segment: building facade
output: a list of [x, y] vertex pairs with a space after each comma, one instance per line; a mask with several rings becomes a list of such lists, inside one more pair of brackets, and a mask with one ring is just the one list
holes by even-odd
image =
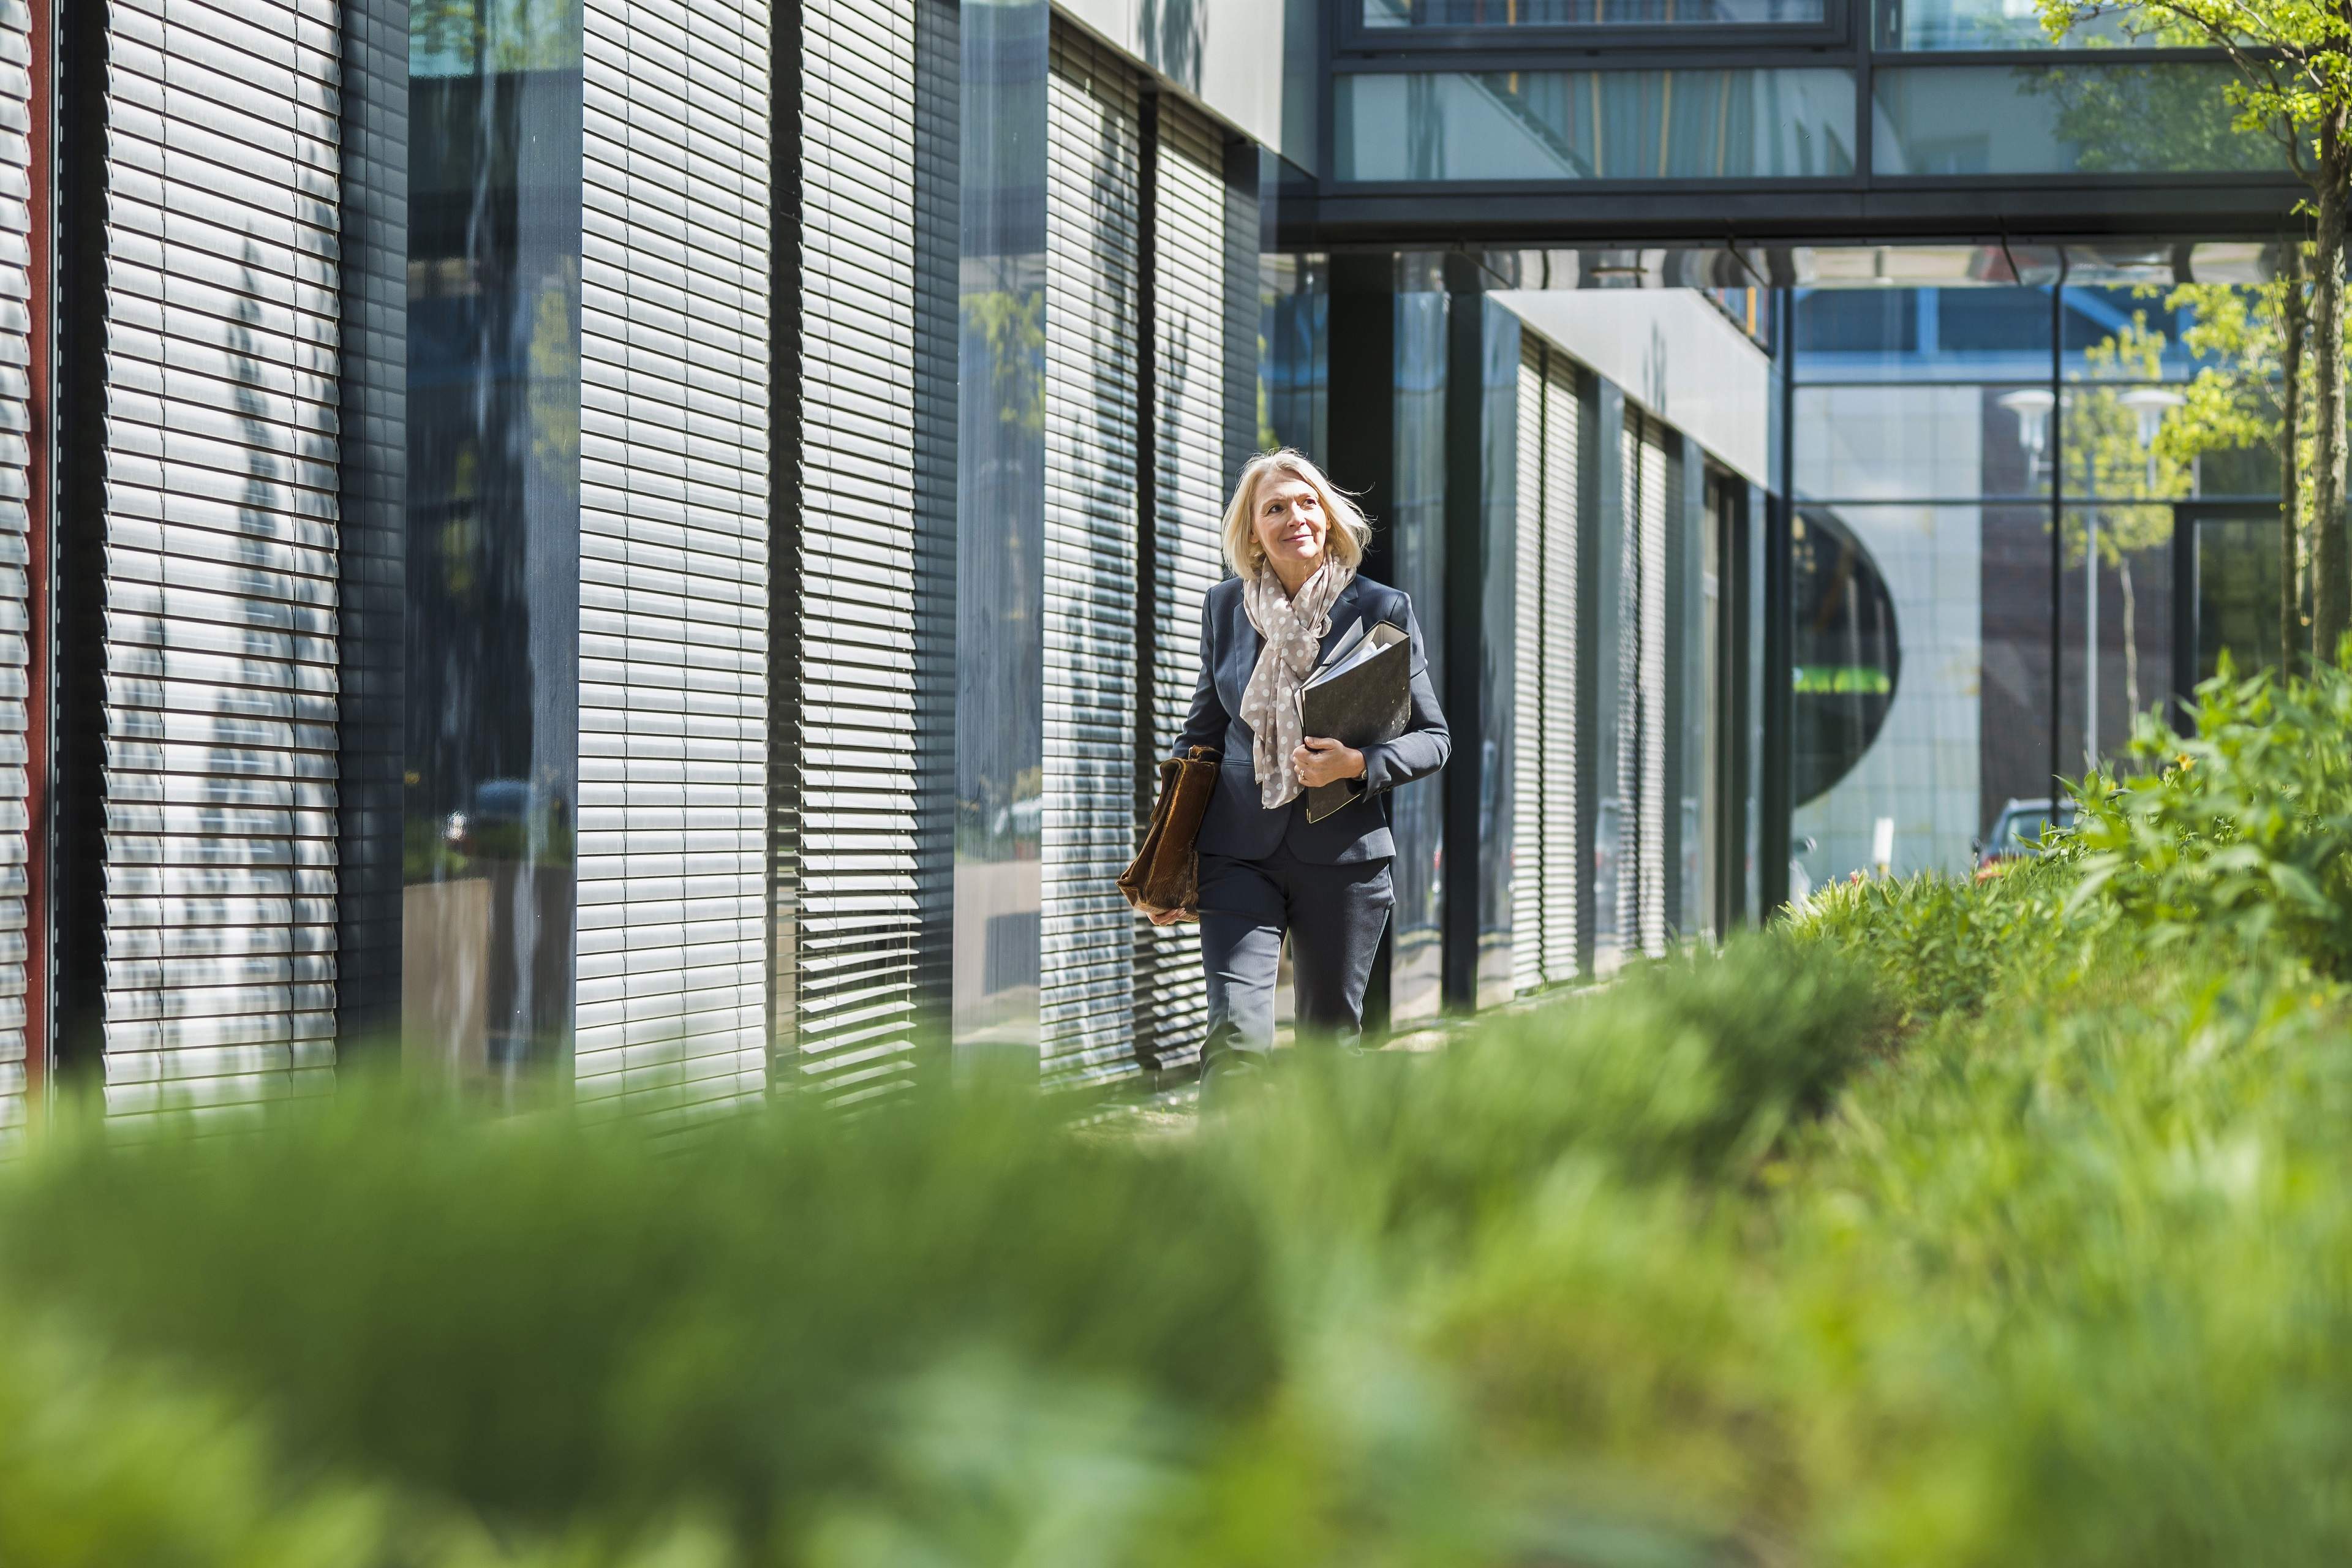
[[[0, 0], [0, 1128], [23, 1126], [63, 1083], [90, 1085], [114, 1116], [247, 1112], [380, 1058], [471, 1093], [683, 1115], [789, 1089], [856, 1101], [1002, 1053], [1063, 1085], [1180, 1072], [1194, 1058], [1205, 1005], [1192, 933], [1139, 923], [1115, 891], [1192, 684], [1201, 595], [1222, 575], [1218, 514], [1239, 466], [1273, 444], [1308, 450], [1376, 519], [1370, 573], [1412, 593], [1457, 742], [1451, 767], [1396, 798], [1398, 904], [1371, 1006], [1392, 1027], [1490, 1005], [1754, 921], [1804, 879], [1864, 867], [1889, 817], [1901, 866], [1955, 865], [1999, 794], [2030, 794], [2053, 765], [2019, 735], [2119, 724], [2189, 624], [2142, 605], [2111, 659], [2095, 627], [2105, 596], [2181, 593], [2085, 537], [2085, 628], [2063, 625], [2068, 522], [2186, 494], [2070, 485], [2060, 434], [2028, 474], [2004, 419], [2113, 391], [2081, 323], [2116, 331], [2133, 281], [2261, 274], [2291, 195], [2203, 143], [2042, 169], [2009, 125], [1954, 129], [1979, 101], [1953, 70], [2077, 72], [2074, 61], [1923, 63], [1982, 24], [1850, 16], [1842, 2], [1609, 22], [1570, 7], [1097, 0]], [[1988, 240], [1967, 208], [2021, 182], [2028, 231]], [[2208, 506], [2214, 530], [2259, 517], [2260, 475]], [[2166, 57], [2141, 70], [2159, 97], [2208, 65]], [[2160, 389], [2190, 371], [2177, 347], [2133, 383]], [[2042, 301], [2042, 362], [2011, 320]]]

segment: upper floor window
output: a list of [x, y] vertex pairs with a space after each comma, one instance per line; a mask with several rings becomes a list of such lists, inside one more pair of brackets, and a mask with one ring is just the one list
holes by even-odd
[[1361, 25], [1368, 29], [1467, 29], [1512, 27], [1645, 29], [1692, 26], [1820, 25], [1827, 19], [1829, 0], [1361, 0]]

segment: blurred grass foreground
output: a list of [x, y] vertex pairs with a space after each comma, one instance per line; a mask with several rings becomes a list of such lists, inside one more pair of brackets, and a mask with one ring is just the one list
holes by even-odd
[[544, 1115], [490, 1122], [365, 1083], [251, 1137], [120, 1142], [71, 1117], [0, 1173], [0, 1564], [629, 1568], [1218, 1565], [2118, 1564], [2342, 1563], [2352, 1526], [2352, 683], [2329, 671], [2314, 683], [2212, 682], [2194, 742], [2147, 729], [2127, 773], [2084, 781], [2076, 834], [2000, 879], [1845, 885], [1777, 931], [1491, 1023], [1449, 1051], [1332, 1062], [1303, 1055], [1194, 1132], [1150, 1139], [1074, 1127], [1068, 1104], [985, 1081], [852, 1120], [787, 1103], [677, 1143]]

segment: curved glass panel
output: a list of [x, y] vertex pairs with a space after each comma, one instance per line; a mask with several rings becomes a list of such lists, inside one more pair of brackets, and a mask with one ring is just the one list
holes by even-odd
[[1681, 180], [1835, 177], [1853, 173], [1854, 88], [1850, 73], [1836, 69], [1717, 69], [1444, 72], [1340, 76], [1335, 80], [1336, 174], [1341, 181]]
[[1892, 594], [1878, 566], [1853, 532], [1826, 512], [1801, 513], [1793, 528], [1792, 798], [1800, 806], [1821, 796], [1848, 773], [1878, 737], [1892, 706], [1900, 675], [1901, 651]]

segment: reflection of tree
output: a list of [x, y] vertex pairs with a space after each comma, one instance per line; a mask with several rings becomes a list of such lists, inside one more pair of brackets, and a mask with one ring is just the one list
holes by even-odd
[[469, 74], [576, 68], [581, 63], [582, 0], [410, 0], [410, 53], [427, 75]]
[[991, 370], [992, 402], [1000, 422], [1034, 435], [1044, 430], [1045, 333], [1044, 322], [1045, 298], [1043, 289], [1032, 288], [1016, 291], [1003, 289], [964, 292], [961, 300], [964, 333], [984, 342]]
[[2122, 596], [2126, 706], [2135, 716], [2142, 708], [2137, 636], [2137, 596], [2132, 563], [2135, 554], [2168, 544], [2172, 530], [2170, 501], [2193, 492], [2193, 457], [2184, 462], [2176, 447], [2160, 439], [2143, 445], [2140, 413], [2126, 399], [2160, 376], [2167, 337], [2147, 326], [2145, 312], [2136, 312], [2129, 324], [2084, 353], [2093, 383], [2071, 387], [2063, 424], [2067, 492], [2095, 498], [2099, 504], [2070, 512], [2064, 547], [2069, 564], [2084, 563], [2091, 545], [2091, 523], [2095, 520], [2098, 563], [2116, 572]]
[[2071, 63], [2014, 67], [2022, 92], [2054, 103], [2053, 129], [2058, 139], [2080, 149], [2074, 166], [2085, 173], [2140, 173], [2275, 168], [2278, 155], [2273, 143], [2236, 130], [2221, 90], [2228, 81], [2228, 67], [2215, 62], [2105, 63], [2093, 67]]
[[2352, 225], [2352, 18], [2337, 0], [2036, 0], [2053, 37], [2065, 37], [2085, 24], [2113, 17], [2127, 36], [2163, 43], [2191, 39], [2227, 56], [2230, 74], [2220, 80], [2218, 97], [2246, 140], [2267, 139], [2310, 193], [2305, 207], [2315, 218], [2317, 253], [2310, 300], [2318, 453], [2312, 470], [2314, 640], [2321, 656], [2333, 658], [2352, 617], [2352, 574], [2347, 572], [2343, 487], [2347, 438], [2344, 389], [2344, 265], [2347, 225]]
[[548, 278], [534, 305], [529, 346], [530, 421], [533, 458], [559, 475], [575, 471], [581, 446], [581, 415], [577, 388], [580, 373], [580, 342], [578, 324], [579, 265], [576, 258], [562, 257], [557, 270]]
[[2179, 461], [2189, 462], [2217, 452], [2268, 449], [2279, 452], [2283, 532], [2279, 656], [2284, 666], [2294, 663], [2303, 616], [2296, 583], [2303, 522], [2299, 479], [2316, 455], [2308, 423], [2300, 416], [2310, 402], [2309, 363], [2304, 353], [2305, 302], [2298, 246], [2289, 258], [2295, 266], [2290, 277], [2253, 288], [2191, 284], [2174, 289], [2165, 300], [2168, 309], [2191, 309], [2193, 322], [2182, 332], [2182, 342], [2201, 363], [2197, 376], [2182, 389], [2186, 401], [2165, 420], [2158, 443]]

